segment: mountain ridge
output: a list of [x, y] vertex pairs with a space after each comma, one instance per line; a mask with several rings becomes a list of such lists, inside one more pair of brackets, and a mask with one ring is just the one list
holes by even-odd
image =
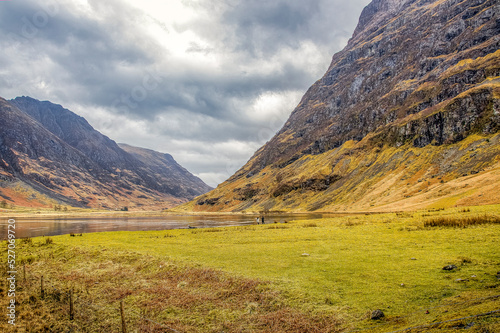
[[[0, 109], [2, 115], [0, 144], [0, 195], [9, 203], [21, 202], [25, 205], [47, 206], [61, 204], [74, 206], [113, 209], [127, 207], [144, 209], [158, 207], [169, 208], [190, 199], [211, 189], [199, 179], [177, 164], [173, 158], [156, 161], [154, 157], [139, 159], [118, 146], [115, 142], [97, 131], [83, 118], [60, 106], [46, 101], [42, 102], [28, 97], [19, 97], [10, 101], [1, 98]], [[179, 170], [174, 174], [168, 169]]]

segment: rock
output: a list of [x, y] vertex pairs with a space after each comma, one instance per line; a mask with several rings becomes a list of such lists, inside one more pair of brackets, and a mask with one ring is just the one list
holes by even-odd
[[453, 271], [451, 270], [457, 269], [457, 266], [453, 265], [446, 265], [448, 266], [444, 266], [443, 269], [444, 270]]
[[471, 328], [476, 324], [473, 322], [469, 323], [463, 328], [465, 329], [470, 329]]
[[371, 319], [374, 320], [379, 320], [384, 317], [385, 317], [385, 315], [382, 310], [378, 309], [376, 310], [374, 310], [371, 314]]
[[303, 253], [302, 256], [305, 257], [310, 256], [308, 253]]

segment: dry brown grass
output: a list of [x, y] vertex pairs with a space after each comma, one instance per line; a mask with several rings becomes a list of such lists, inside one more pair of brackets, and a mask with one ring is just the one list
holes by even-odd
[[[236, 277], [214, 269], [199, 267], [190, 267], [129, 252], [112, 253], [104, 250], [72, 250], [54, 243], [46, 244], [44, 239], [40, 242], [26, 242], [20, 245], [24, 252], [33, 252], [37, 261], [27, 265], [27, 282], [19, 282], [17, 301], [18, 320], [17, 331], [22, 332], [115, 332], [120, 331], [119, 302], [124, 300], [128, 329], [135, 332], [170, 332], [166, 327], [184, 332], [339, 332], [340, 320], [324, 313], [315, 313], [289, 305], [284, 295], [274, 289], [265, 281]], [[68, 320], [69, 289], [74, 289], [76, 311], [74, 320]], [[40, 294], [40, 279], [43, 274], [45, 283], [45, 294], [43, 299]], [[4, 331], [8, 328], [1, 322], [0, 331]]]
[[500, 217], [496, 216], [486, 215], [477, 216], [459, 217], [454, 216], [450, 217], [446, 216], [442, 216], [426, 220], [424, 223], [424, 227], [435, 227], [458, 228], [466, 228], [472, 226], [487, 224], [493, 224], [500, 223]]

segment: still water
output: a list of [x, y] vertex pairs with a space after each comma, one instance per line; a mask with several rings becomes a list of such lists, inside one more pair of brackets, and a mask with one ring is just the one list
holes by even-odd
[[[160, 217], [131, 217], [89, 218], [69, 218], [37, 217], [23, 218], [19, 217], [15, 219], [16, 234], [16, 238], [21, 238], [43, 236], [53, 236], [73, 233], [77, 234], [84, 233], [118, 231], [139, 231], [158, 230], [183, 229], [191, 227], [198, 228], [238, 226], [255, 224], [258, 215], [251, 215], [214, 215], [204, 216], [182, 215], [168, 215]], [[268, 224], [276, 222], [281, 223], [285, 221], [290, 221], [304, 219], [315, 219], [326, 217], [326, 214], [269, 214], [265, 216], [265, 223]], [[7, 239], [7, 228], [8, 220], [4, 217], [0, 217], [0, 239]]]

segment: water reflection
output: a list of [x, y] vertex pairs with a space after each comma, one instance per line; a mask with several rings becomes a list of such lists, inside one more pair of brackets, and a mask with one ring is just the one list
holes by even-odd
[[[171, 215], [159, 217], [83, 218], [16, 218], [16, 238], [62, 235], [72, 233], [78, 234], [83, 233], [103, 232], [112, 231], [137, 231], [158, 230], [181, 229], [192, 227], [199, 228], [233, 226], [256, 224], [257, 215], [239, 215], [216, 215], [204, 216], [182, 215]], [[301, 219], [316, 219], [324, 217], [326, 214], [270, 214], [265, 216], [265, 223], [268, 224], [276, 222], [279, 223]], [[7, 218], [0, 219], [0, 239], [7, 239]]]

